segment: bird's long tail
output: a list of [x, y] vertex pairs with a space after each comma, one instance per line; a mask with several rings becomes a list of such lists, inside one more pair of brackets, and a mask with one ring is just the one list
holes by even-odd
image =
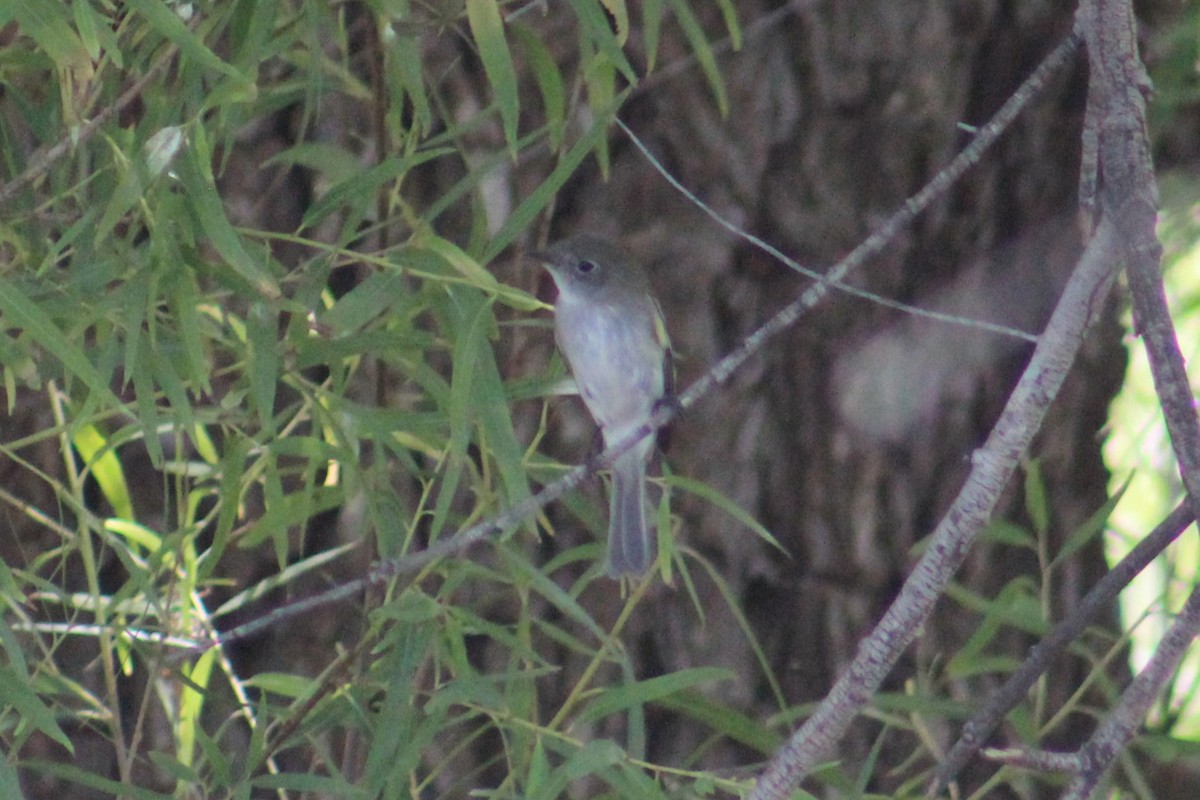
[[647, 520], [646, 477], [646, 457], [640, 448], [635, 448], [617, 458], [612, 467], [612, 486], [607, 563], [609, 577], [639, 576], [645, 573], [652, 560], [653, 531]]

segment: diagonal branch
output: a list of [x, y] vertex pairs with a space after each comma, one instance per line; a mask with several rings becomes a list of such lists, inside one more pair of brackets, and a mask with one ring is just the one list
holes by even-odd
[[1029, 656], [988, 699], [984, 708], [963, 727], [958, 740], [939, 764], [930, 796], [938, 795], [947, 787], [973, 754], [979, 750], [1010, 710], [1024, 699], [1029, 688], [1048, 668], [1052, 660], [1080, 635], [1098, 614], [1115, 603], [1118, 595], [1137, 575], [1190, 525], [1193, 519], [1189, 507], [1185, 504], [1179, 506], [1087, 592], [1071, 615], [1056, 625], [1052, 631], [1034, 647]]
[[931, 544], [874, 631], [860, 643], [855, 659], [811, 717], [774, 756], [750, 796], [751, 800], [784, 800], [791, 796], [791, 788], [815, 767], [843, 735], [869, 701], [902, 653], [920, 634], [939, 597], [967, 555], [974, 540], [989, 521], [1004, 488], [1032, 440], [1072, 364], [1095, 312], [1101, 309], [1116, 270], [1115, 230], [1102, 218], [1069, 281], [1031, 359], [984, 446], [973, 456], [973, 468], [964, 486], [931, 537]]

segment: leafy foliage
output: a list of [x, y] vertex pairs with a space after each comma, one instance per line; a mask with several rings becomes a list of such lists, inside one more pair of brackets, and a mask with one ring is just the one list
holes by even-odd
[[[738, 796], [752, 775], [719, 771], [705, 757], [716, 743], [734, 743], [753, 761], [767, 757], [810, 706], [790, 706], [734, 593], [698, 552], [664, 545], [669, 574], [690, 597], [720, 596], [743, 632], [777, 716], [764, 722], [744, 713], [729, 690], [753, 678], [723, 665], [664, 665], [660, 675], [637, 675], [622, 632], [631, 615], [648, 612], [649, 581], [623, 592], [598, 577], [596, 540], [571, 533], [603, 528], [595, 499], [580, 493], [466, 560], [436, 562], [416, 577], [235, 647], [197, 651], [188, 645], [359, 573], [378, 556], [406, 556], [519, 502], [565, 469], [540, 449], [562, 368], [518, 369], [517, 344], [543, 306], [509, 257], [553, 211], [556, 193], [586, 169], [608, 170], [611, 122], [667, 50], [689, 53], [720, 114], [729, 113], [717, 39], [741, 47], [741, 26], [731, 0], [572, 0], [550, 3], [293, 0], [83, 0], [0, 4], [4, 79], [0, 113], [0, 367], [5, 397], [0, 496], [12, 532], [0, 546], [0, 738], [0, 794], [15, 797], [35, 782], [53, 796], [206, 797], [292, 796], [385, 797]], [[865, 796], [887, 748], [903, 751], [897, 795], [919, 795], [940, 750], [936, 725], [969, 716], [953, 688], [1009, 673], [1016, 664], [1001, 640], [1041, 636], [1054, 616], [1048, 602], [1061, 560], [1100, 533], [1111, 503], [1074, 534], [1048, 531], [1047, 493], [1034, 463], [1025, 486], [1028, 526], [996, 524], [991, 539], [1036, 561], [1038, 576], [1016, 579], [991, 598], [957, 585], [949, 598], [978, 615], [978, 628], [933, 671], [876, 698], [869, 715], [876, 744], [859, 764], [832, 764], [815, 778], [843, 796]], [[1102, 669], [1125, 645], [1098, 631], [1072, 654], [1095, 669], [1061, 713], [1051, 714], [1040, 692], [1009, 716], [1018, 735], [1033, 744], [1117, 695]], [[699, 497], [773, 546], [772, 533], [712, 487], [667, 473], [667, 490]], [[654, 734], [663, 718], [702, 732], [696, 747], [678, 759]], [[1028, 779], [1005, 768], [990, 783], [1023, 789]], [[1166, 753], [1180, 744], [1163, 736], [1145, 747]]]
[[[579, 597], [595, 589], [594, 544], [573, 545], [544, 571], [531, 562], [532, 521], [478, 562], [445, 562], [373, 599], [374, 613], [346, 625], [347, 651], [304, 652], [329, 640], [284, 628], [278, 659], [254, 647], [197, 654], [182, 646], [355, 567], [376, 554], [402, 555], [522, 500], [562, 468], [534, 451], [544, 432], [517, 433], [512, 403], [544, 403], [558, 375], [508, 378], [503, 360], [510, 321], [543, 307], [496, 266], [590, 155], [605, 161], [610, 119], [643, 75], [627, 55], [631, 18], [623, 0], [578, 0], [549, 11], [471, 0], [462, 8], [285, 0], [191, 3], [139, 0], [118, 6], [97, 0], [66, 5], [20, 3], [0, 11], [0, 22], [14, 24], [5, 58], [4, 193], [1, 367], [11, 424], [5, 425], [6, 507], [25, 518], [16, 551], [5, 554], [0, 692], [7, 753], [0, 781], [14, 789], [18, 773], [103, 794], [219, 797], [266, 791], [351, 797], [459, 796], [488, 785], [496, 796], [554, 797], [583, 781], [649, 797], [665, 791], [647, 772], [646, 716], [652, 708], [689, 708], [717, 735], [762, 742], [771, 736], [706, 695], [732, 675], [705, 667], [636, 680], [620, 640], [621, 621], [637, 607], [645, 586], [628, 596], [616, 621], [601, 622]], [[703, 14], [683, 2], [642, 8], [649, 62], [674, 15], [724, 103]], [[494, 201], [494, 183], [516, 159], [544, 165], [543, 179], [509, 211]], [[70, 763], [79, 726], [108, 744], [109, 766]], [[254, 145], [286, 122], [290, 143], [260, 153]], [[580, 675], [561, 675], [563, 653], [589, 665]], [[547, 688], [564, 679], [570, 687], [557, 709]], [[727, 2], [718, 22], [737, 35], [737, 20]], [[600, 515], [585, 501], [572, 507], [593, 526]], [[713, 780], [701, 772], [675, 770], [675, 781]]]

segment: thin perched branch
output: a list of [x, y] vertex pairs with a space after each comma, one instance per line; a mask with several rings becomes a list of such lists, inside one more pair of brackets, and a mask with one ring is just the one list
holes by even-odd
[[929, 547], [874, 631], [860, 643], [855, 659], [818, 708], [770, 761], [750, 796], [751, 800], [787, 800], [793, 787], [825, 757], [870, 700], [901, 654], [919, 635], [942, 592], [967, 555], [974, 540], [989, 521], [1003, 491], [1038, 429], [1070, 368], [1093, 317], [1102, 305], [1116, 270], [1114, 228], [1103, 218], [1071, 277], [1031, 359], [984, 446], [973, 456], [973, 468], [964, 486], [931, 537]]
[[1033, 648], [1028, 657], [988, 699], [984, 708], [964, 726], [958, 740], [940, 762], [929, 796], [937, 795], [947, 787], [973, 754], [978, 751], [1010, 710], [1024, 699], [1029, 688], [1049, 667], [1052, 660], [1080, 635], [1097, 615], [1114, 604], [1118, 595], [1137, 575], [1190, 525], [1193, 519], [1189, 507], [1182, 503], [1100, 580], [1087, 593], [1070, 616], [1057, 624], [1047, 636]]

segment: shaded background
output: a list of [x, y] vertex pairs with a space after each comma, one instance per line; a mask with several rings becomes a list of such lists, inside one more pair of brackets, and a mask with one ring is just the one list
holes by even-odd
[[[781, 544], [781, 554], [715, 505], [684, 491], [674, 493], [675, 537], [693, 564], [694, 587], [656, 585], [628, 622], [622, 640], [639, 679], [699, 666], [728, 666], [740, 679], [719, 684], [712, 697], [758, 721], [823, 696], [905, 578], [917, 546], [947, 508], [1032, 349], [1026, 342], [921, 319], [837, 293], [674, 426], [666, 459], [672, 472], [717, 488], [761, 522]], [[619, 114], [667, 169], [725, 217], [817, 270], [842, 257], [942, 168], [1070, 29], [1074, 9], [1053, 2], [920, 4], [877, 2], [770, 3], [746, 0], [736, 5], [746, 42], [719, 57], [730, 109], [723, 117], [678, 26], [665, 25], [657, 69], [633, 93]], [[1038, 332], [1080, 250], [1074, 215], [1085, 82], [1082, 58], [1076, 58], [975, 169], [851, 282], [889, 298]], [[589, 158], [557, 196], [555, 212], [489, 266], [500, 280], [545, 294], [536, 267], [519, 257], [524, 246], [586, 230], [619, 238], [648, 266], [678, 354], [679, 384], [688, 384], [809, 283], [723, 230], [672, 189], [619, 131], [612, 131], [608, 179]], [[293, 232], [324, 190], [320, 171], [270, 162], [299, 141], [335, 142], [370, 163], [379, 160], [381, 118], [411, 120], [412, 106], [379, 108], [372, 98], [308, 87], [309, 96], [242, 121], [236, 138], [218, 153], [219, 190], [231, 221], [246, 228]], [[1125, 355], [1115, 302], [1088, 341], [1035, 446], [1052, 553], [1106, 501], [1108, 476], [1099, 455], [1108, 404], [1124, 375]], [[490, 86], [454, 9], [416, 11], [405, 30], [443, 98], [435, 130], [490, 103]], [[1004, 674], [957, 675], [947, 662], [980, 627], [979, 613], [948, 599], [884, 690], [925, 692], [965, 703], [978, 701]], [[231, 648], [241, 674], [283, 669], [316, 675], [364, 633], [360, 612], [336, 606]], [[501, 165], [477, 190], [437, 218], [436, 232], [461, 246], [487, 238], [479, 219], [501, 220], [546, 177], [558, 155], [536, 147]], [[701, 753], [705, 769], [744, 769], [764, 756], [666, 709], [647, 719], [646, 758], [674, 765]], [[1031, 598], [1020, 577], [1039, 574], [1032, 551], [991, 540], [976, 548], [960, 575], [960, 584], [987, 598], [1012, 589], [1014, 614]], [[603, 526], [604, 490], [594, 482], [571, 502], [546, 511], [556, 535], [517, 539], [536, 564], [594, 539]], [[386, 79], [386, 43], [367, 4], [339, 5], [348, 37], [321, 42], [367, 87]], [[503, 377], [516, 381], [543, 374], [554, 353], [549, 328], [504, 308], [495, 344]], [[552, 398], [542, 451], [572, 464], [588, 453], [594, 431], [580, 402]], [[346, 393], [367, 406], [404, 407], [414, 384], [393, 362], [371, 356]], [[1061, 564], [1049, 585], [1054, 618], [1065, 616], [1106, 567], [1098, 543]], [[362, 537], [361, 509], [341, 506], [313, 519], [291, 544], [292, 559]], [[396, 192], [418, 213], [443, 197], [473, 166], [466, 160], [438, 160], [413, 171]], [[555, 709], [588, 662], [568, 644], [539, 637], [539, 653], [558, 669], [538, 681], [539, 703]], [[161, 475], [131, 448], [122, 452], [143, 524], [171, 516]], [[554, 3], [522, 16], [563, 65], [578, 57], [575, 18]], [[1188, 166], [1197, 159], [1194, 108], [1163, 120], [1161, 161]], [[5, 563], [28, 567], [54, 543], [8, 508]], [[1173, 52], [1164, 33], [1182, 25], [1179, 7], [1146, 3], [1145, 53], [1152, 66]], [[224, 574], [240, 589], [277, 571], [278, 551], [265, 547], [231, 554]], [[484, 787], [504, 780], [495, 740], [485, 737], [453, 758]], [[1095, 666], [1086, 657], [1059, 662], [1045, 684], [1049, 708], [1060, 707]], [[383, 545], [373, 542], [318, 576], [290, 588], [294, 596], [357, 575]], [[22, 396], [2, 426], [9, 442], [50, 425], [40, 399]], [[0, 465], [0, 484], [38, 507], [54, 508], [53, 494], [12, 462]], [[622, 607], [618, 585], [599, 580], [582, 590], [579, 602], [604, 627]], [[873, 790], [892, 791], [928, 761], [888, 773], [911, 753], [911, 741], [885, 747]], [[864, 763], [881, 727], [863, 719], [837, 754], [848, 776]], [[367, 226], [355, 247], [377, 253], [413, 233], [403, 214], [393, 214], [386, 225]], [[518, 440], [532, 442], [542, 426], [544, 397], [511, 405]], [[482, 160], [505, 148], [495, 121], [476, 128], [457, 145]], [[1008, 626], [989, 647], [991, 657], [1018, 660], [1037, 639]], [[83, 730], [77, 762], [109, 775], [112, 756], [102, 739]], [[740, 603], [780, 687], [777, 696], [718, 584]], [[367, 263], [328, 270], [327, 285], [342, 298], [376, 271]], [[507, 624], [520, 609], [482, 589], [473, 601], [481, 616]], [[1069, 746], [1091, 730], [1091, 717], [1080, 713], [1060, 724], [1045, 744]], [[1023, 487], [1014, 484], [998, 518], [1033, 527]], [[291, 270], [314, 269], [305, 247], [279, 240], [270, 253]], [[508, 656], [480, 637], [468, 656], [483, 671], [502, 669]], [[52, 439], [23, 455], [51, 474], [63, 471]], [[304, 76], [284, 59], [273, 59], [259, 71], [264, 85]], [[725, 32], [718, 7], [699, 2], [695, 12], [714, 41]], [[29, 797], [73, 797], [62, 784], [44, 777], [26, 784]], [[422, 487], [396, 465], [391, 489], [412, 502]], [[566, 589], [592, 565], [571, 560], [553, 574]], [[626, 53], [640, 72], [646, 65], [636, 18]], [[935, 719], [928, 733], [943, 747], [953, 741], [955, 727]], [[93, 681], [88, 644], [67, 642], [79, 648], [80, 680]], [[518, 61], [522, 93], [537, 96], [529, 65]], [[10, 132], [22, 130], [11, 94], [3, 106]], [[143, 677], [125, 683], [132, 707], [146, 689]], [[309, 236], [337, 239], [338, 218]], [[991, 768], [976, 764], [965, 785], [975, 786]], [[67, 565], [47, 577], [78, 585]], [[591, 733], [621, 736], [611, 718]], [[232, 624], [263, 613], [256, 607], [228, 621]], [[367, 448], [364, 460], [389, 458]], [[262, 499], [248, 496], [248, 517]], [[296, 769], [310, 756], [292, 752]], [[500, 565], [489, 550], [475, 557]]]

